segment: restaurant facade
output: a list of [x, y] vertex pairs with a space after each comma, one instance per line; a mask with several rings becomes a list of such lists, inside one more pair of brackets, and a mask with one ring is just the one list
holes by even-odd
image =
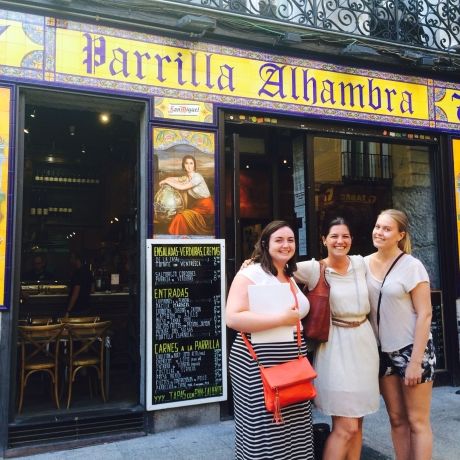
[[[285, 219], [295, 226], [299, 260], [322, 257], [319, 230], [324, 221], [338, 214], [347, 218], [354, 228], [353, 253], [366, 255], [373, 250], [370, 235], [378, 211], [391, 207], [405, 210], [410, 219], [414, 255], [422, 260], [430, 274], [433, 311], [433, 334], [438, 353], [437, 385], [460, 385], [460, 290], [459, 257], [460, 225], [460, 81], [454, 72], [429, 72], [419, 68], [381, 66], [377, 60], [362, 62], [293, 51], [287, 47], [260, 47], [207, 38], [206, 33], [151, 30], [144, 24], [66, 12], [66, 8], [42, 10], [28, 6], [0, 10], [0, 361], [0, 416], [9, 422], [0, 430], [0, 446], [5, 457], [54, 448], [67, 448], [89, 442], [156, 432], [191, 423], [212, 422], [232, 415], [232, 401], [225, 360], [234, 334], [226, 330], [223, 316], [226, 290], [243, 260], [249, 256], [262, 228], [273, 219]], [[74, 357], [74, 330], [64, 324], [79, 303], [72, 304], [70, 291], [83, 267], [92, 283], [85, 304], [76, 316], [91, 318], [93, 335], [89, 350], [98, 348], [97, 357], [84, 363]], [[60, 350], [46, 372], [38, 372], [26, 359], [41, 339], [27, 332], [34, 324], [61, 331], [40, 348], [47, 356]], [[189, 193], [187, 177], [200, 187]]]

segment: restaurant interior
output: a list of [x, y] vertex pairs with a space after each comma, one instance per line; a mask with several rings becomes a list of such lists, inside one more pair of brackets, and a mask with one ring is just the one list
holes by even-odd
[[15, 421], [38, 416], [134, 406], [139, 402], [139, 245], [138, 230], [140, 117], [145, 106], [137, 102], [46, 91], [28, 90], [25, 94], [22, 190], [21, 269], [17, 317], [16, 395]]

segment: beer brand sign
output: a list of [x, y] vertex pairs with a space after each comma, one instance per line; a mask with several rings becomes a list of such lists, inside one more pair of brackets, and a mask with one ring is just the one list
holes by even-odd
[[10, 53], [0, 53], [0, 78], [15, 77], [42, 80], [56, 84], [95, 88], [107, 91], [147, 95], [166, 99], [180, 99], [159, 108], [159, 117], [208, 122], [203, 119], [203, 108], [197, 104], [216, 104], [305, 115], [311, 117], [321, 116], [338, 119], [442, 129], [458, 131], [460, 127], [460, 85], [431, 80], [426, 78], [373, 71], [300, 58], [276, 55], [193, 41], [179, 40], [87, 24], [0, 11], [0, 49], [12, 49]]

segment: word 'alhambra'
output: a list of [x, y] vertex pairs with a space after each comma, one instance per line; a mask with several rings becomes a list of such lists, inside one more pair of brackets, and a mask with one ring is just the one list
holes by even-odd
[[[165, 86], [174, 88], [178, 86], [191, 86], [202, 91], [229, 91], [239, 96], [248, 96], [239, 93], [235, 85], [236, 68], [227, 64], [215, 63], [216, 55], [185, 50], [177, 51], [174, 55], [155, 53], [155, 51], [129, 51], [120, 47], [109, 48], [105, 36], [94, 37], [90, 34], [85, 33], [86, 44], [83, 48], [84, 57], [83, 61], [87, 73], [96, 76], [99, 68], [106, 70], [113, 76], [142, 81], [148, 77]], [[407, 90], [399, 91], [391, 87], [391, 81], [385, 82], [389, 85], [383, 88], [374, 78], [357, 77], [359, 81], [352, 83], [329, 79], [319, 79], [314, 76], [314, 70], [300, 67], [291, 67], [274, 63], [263, 63], [258, 70], [261, 84], [256, 97], [267, 97], [279, 100], [292, 100], [309, 105], [321, 104], [352, 109], [381, 110], [391, 113], [396, 110], [403, 115], [412, 115], [414, 111], [414, 94]], [[252, 78], [246, 74], [245, 79]]]

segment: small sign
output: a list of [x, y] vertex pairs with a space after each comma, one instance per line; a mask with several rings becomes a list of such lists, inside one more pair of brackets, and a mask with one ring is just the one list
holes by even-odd
[[225, 274], [224, 268], [225, 254], [225, 240], [207, 239], [179, 240], [163, 239], [147, 240], [147, 386], [147, 410], [153, 410], [227, 400], [226, 328], [224, 322]]
[[158, 97], [154, 99], [154, 117], [159, 118], [188, 121], [198, 123], [208, 123], [212, 124], [214, 122], [213, 111], [213, 104], [203, 102], [178, 99]]

